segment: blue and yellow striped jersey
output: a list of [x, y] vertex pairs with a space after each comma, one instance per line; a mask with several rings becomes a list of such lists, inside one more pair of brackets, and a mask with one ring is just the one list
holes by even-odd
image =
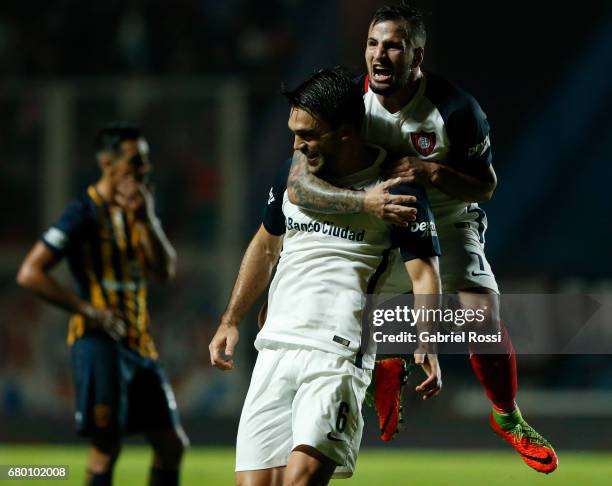
[[[145, 357], [157, 358], [157, 352], [150, 333], [147, 303], [147, 268], [139, 230], [134, 221], [133, 215], [116, 206], [107, 204], [93, 186], [89, 186], [83, 194], [71, 201], [62, 215], [42, 236], [43, 243], [60, 257], [66, 257], [72, 274], [76, 280], [80, 297], [99, 309], [110, 309], [123, 318], [127, 326], [127, 333], [124, 344]], [[67, 341], [70, 345], [88, 331], [84, 317], [78, 313], [70, 318]]]

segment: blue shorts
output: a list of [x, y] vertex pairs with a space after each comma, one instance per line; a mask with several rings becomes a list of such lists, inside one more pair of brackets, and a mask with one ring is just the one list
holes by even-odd
[[175, 398], [164, 371], [158, 362], [144, 357], [107, 337], [101, 336], [84, 336], [76, 340], [72, 347], [73, 376], [76, 394], [75, 420], [78, 434], [84, 436], [95, 436], [115, 440], [125, 435], [169, 428], [179, 429], [180, 425]]

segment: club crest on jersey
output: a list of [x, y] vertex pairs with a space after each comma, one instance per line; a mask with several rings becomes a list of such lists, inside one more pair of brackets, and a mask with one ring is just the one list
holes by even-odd
[[436, 138], [435, 133], [431, 132], [411, 132], [410, 134], [413, 146], [417, 152], [423, 156], [427, 156], [431, 154], [435, 147], [436, 142]]

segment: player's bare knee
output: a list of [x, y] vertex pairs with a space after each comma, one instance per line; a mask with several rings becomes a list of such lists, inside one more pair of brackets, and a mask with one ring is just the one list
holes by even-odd
[[331, 478], [331, 474], [329, 475], [330, 477], [320, 475], [311, 471], [304, 470], [301, 472], [294, 472], [291, 474], [286, 474], [284, 480], [282, 484], [284, 486], [324, 486], [328, 485]]
[[323, 486], [328, 484], [336, 465], [331, 459], [327, 457], [316, 449], [307, 445], [298, 445], [291, 453], [284, 477], [283, 486]]
[[166, 431], [156, 434], [150, 439], [155, 452], [155, 462], [157, 466], [168, 469], [174, 469], [178, 467], [186, 450], [189, 445], [189, 440], [185, 433], [181, 430]]
[[102, 438], [94, 437], [92, 440], [92, 448], [91, 446], [88, 462], [88, 468], [92, 473], [97, 474], [103, 473], [112, 470], [117, 459], [121, 448], [121, 445], [119, 441], [114, 441], [107, 438]]
[[496, 332], [500, 330], [500, 320], [499, 316], [496, 312], [492, 312], [487, 309], [488, 308], [484, 308], [476, 314], [477, 318], [471, 322], [465, 328], [470, 331], [474, 331], [481, 334], [484, 333], [491, 333]]
[[283, 482], [284, 468], [269, 468], [271, 469], [247, 471], [237, 471], [235, 477], [235, 482], [236, 486], [282, 486]]
[[489, 289], [483, 288], [474, 288], [460, 291], [459, 298], [463, 309], [471, 311], [474, 318], [470, 320], [467, 328], [472, 331], [483, 333], [488, 332], [495, 332], [500, 330], [499, 295]]

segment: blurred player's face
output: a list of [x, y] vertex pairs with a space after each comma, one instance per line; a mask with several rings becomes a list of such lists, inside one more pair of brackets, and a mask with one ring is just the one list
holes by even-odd
[[310, 166], [322, 167], [324, 163], [328, 166], [336, 160], [340, 149], [341, 140], [338, 131], [333, 130], [329, 124], [312, 115], [308, 112], [299, 108], [292, 108], [288, 122], [288, 126], [294, 135], [294, 142], [293, 149], [302, 152], [307, 158]]
[[384, 21], [370, 26], [365, 53], [365, 57], [369, 79], [369, 87], [373, 92], [384, 96], [394, 93], [408, 84], [415, 56], [415, 52], [406, 36], [406, 23], [402, 21]]
[[137, 140], [124, 140], [120, 145], [118, 154], [112, 163], [109, 168], [109, 174], [114, 187], [124, 179], [131, 178], [139, 182], [148, 182], [148, 176], [151, 170], [151, 165], [149, 161], [149, 150], [148, 145], [145, 139], [142, 138]]

